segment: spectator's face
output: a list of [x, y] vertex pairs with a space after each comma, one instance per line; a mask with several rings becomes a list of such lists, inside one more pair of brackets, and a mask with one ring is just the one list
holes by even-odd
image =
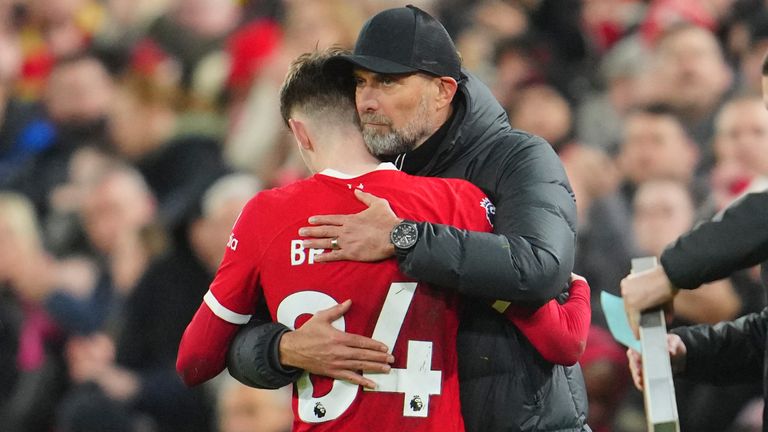
[[132, 238], [138, 234], [139, 230], [151, 221], [154, 208], [151, 196], [134, 178], [120, 173], [116, 173], [105, 178], [101, 183], [96, 186], [84, 203], [82, 214], [85, 231], [92, 245], [101, 253], [110, 254], [115, 252], [121, 241]]
[[231, 388], [225, 389], [220, 397], [220, 432], [286, 432], [290, 430], [292, 422], [292, 414], [290, 406], [290, 400], [278, 391], [263, 390], [236, 385]]
[[417, 73], [404, 75], [385, 75], [359, 69], [354, 71], [356, 83], [356, 105], [360, 117], [363, 135], [368, 148], [375, 156], [394, 155], [414, 149], [430, 136], [437, 129], [433, 126], [435, 111], [430, 96], [435, 95], [437, 90], [432, 78], [424, 74]]
[[554, 146], [563, 144], [564, 139], [568, 137], [571, 127], [572, 116], [570, 107], [565, 99], [549, 86], [540, 85], [527, 88], [522, 91], [515, 107], [510, 114], [510, 120], [513, 127], [518, 128], [542, 137]]
[[759, 99], [737, 101], [727, 105], [719, 116], [717, 124], [717, 134], [718, 146], [730, 149], [732, 155], [739, 165], [744, 166], [755, 174], [768, 175], [768, 112]]
[[229, 0], [178, 0], [175, 12], [175, 17], [178, 23], [190, 31], [202, 37], [211, 38], [219, 37], [228, 33], [235, 27], [239, 18], [239, 9], [236, 2]]
[[75, 123], [86, 124], [104, 118], [109, 108], [113, 93], [113, 84], [104, 67], [96, 61], [91, 59], [85, 59], [60, 66], [52, 72], [45, 95], [46, 108], [53, 120], [60, 124]]
[[692, 201], [690, 195], [679, 183], [664, 181], [654, 182], [643, 184], [636, 193], [634, 203], [634, 217], [633, 226], [638, 247], [644, 252], [659, 256], [666, 246], [690, 229], [693, 222], [694, 212]]
[[621, 170], [625, 177], [634, 184], [638, 184], [650, 179], [667, 178], [672, 178], [688, 182], [693, 174], [697, 160], [697, 152], [689, 140], [681, 124], [672, 116], [642, 113], [632, 113], [625, 121], [624, 137], [619, 158]]
[[27, 255], [28, 246], [26, 248], [23, 240], [15, 228], [12, 222], [8, 219], [8, 215], [0, 213], [0, 282], [5, 282], [12, 278], [21, 264], [20, 260], [24, 260]]
[[662, 96], [671, 104], [680, 110], [691, 109], [699, 110], [713, 108], [730, 83], [730, 73], [720, 51], [717, 40], [709, 31], [699, 28], [690, 28], [676, 33], [661, 41], [657, 52], [658, 70], [657, 83], [667, 89]]
[[217, 269], [223, 257], [234, 224], [241, 210], [248, 201], [245, 199], [230, 199], [222, 203], [219, 207], [212, 210], [211, 214], [207, 215], [193, 224], [190, 241], [198, 258], [213, 272]]
[[21, 69], [22, 55], [19, 43], [10, 33], [5, 33], [0, 27], [0, 87], [6, 83], [12, 83], [18, 76]]

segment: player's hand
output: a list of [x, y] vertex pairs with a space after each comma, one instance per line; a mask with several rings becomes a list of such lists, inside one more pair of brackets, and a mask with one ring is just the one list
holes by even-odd
[[[685, 363], [687, 352], [686, 346], [678, 335], [669, 333], [667, 336], [667, 347], [670, 358], [672, 370], [673, 373], [678, 373], [683, 371], [685, 367]], [[634, 384], [637, 389], [643, 391], [642, 357], [640, 353], [632, 349], [628, 349], [627, 354], [631, 373]]]
[[671, 308], [671, 303], [677, 291], [672, 285], [665, 272], [662, 266], [658, 266], [652, 269], [641, 272], [630, 274], [621, 281], [621, 291], [628, 320], [631, 328], [636, 338], [639, 338], [639, 318], [641, 312], [650, 308], [661, 305], [666, 305], [667, 308]]
[[331, 324], [349, 310], [352, 301], [346, 300], [345, 302], [317, 313], [297, 330], [285, 333], [279, 342], [280, 358], [281, 364], [302, 369], [310, 373], [348, 381], [372, 389], [376, 388], [374, 382], [362, 376], [361, 372], [387, 373], [390, 369], [389, 363], [394, 362], [394, 357], [388, 353], [388, 347], [382, 343], [369, 338], [337, 330]]
[[[348, 215], [327, 215], [313, 216], [308, 220], [312, 227], [304, 227], [299, 230], [299, 235], [303, 237], [311, 237], [302, 244], [306, 248], [324, 249], [330, 250], [315, 257], [315, 261], [322, 262], [345, 260], [371, 262], [385, 259], [394, 256], [394, 247], [390, 241], [390, 233], [395, 226], [402, 221], [392, 210], [387, 200], [380, 198], [355, 188], [355, 197], [368, 206], [366, 210], [356, 214]], [[335, 238], [339, 248], [334, 249], [331, 241]]]

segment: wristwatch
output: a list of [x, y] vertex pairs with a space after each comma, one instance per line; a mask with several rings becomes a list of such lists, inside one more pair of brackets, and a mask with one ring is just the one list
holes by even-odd
[[390, 233], [390, 241], [395, 247], [396, 255], [401, 256], [405, 255], [410, 249], [414, 247], [418, 240], [418, 227], [415, 221], [404, 220], [394, 227]]

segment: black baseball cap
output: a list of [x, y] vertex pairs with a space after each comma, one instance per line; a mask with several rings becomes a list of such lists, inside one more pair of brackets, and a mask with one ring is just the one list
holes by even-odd
[[352, 54], [339, 56], [329, 61], [329, 66], [337, 65], [341, 61], [348, 62], [360, 67], [377, 73], [390, 74], [400, 74], [422, 71], [438, 76], [447, 76], [459, 80], [461, 75], [461, 62], [453, 41], [441, 23], [424, 11], [412, 5], [404, 7], [385, 10], [371, 17], [362, 27]]

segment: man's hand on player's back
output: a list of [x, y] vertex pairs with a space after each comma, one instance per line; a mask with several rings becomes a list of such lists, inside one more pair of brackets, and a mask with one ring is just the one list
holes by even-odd
[[330, 325], [345, 314], [351, 306], [351, 300], [346, 300], [340, 304], [317, 313], [302, 326], [295, 331], [285, 333], [279, 345], [281, 364], [302, 369], [310, 373], [348, 381], [372, 389], [376, 387], [373, 381], [363, 377], [361, 372], [387, 373], [390, 369], [389, 363], [394, 362], [394, 357], [388, 353], [388, 347], [382, 343], [366, 337], [338, 330]]

